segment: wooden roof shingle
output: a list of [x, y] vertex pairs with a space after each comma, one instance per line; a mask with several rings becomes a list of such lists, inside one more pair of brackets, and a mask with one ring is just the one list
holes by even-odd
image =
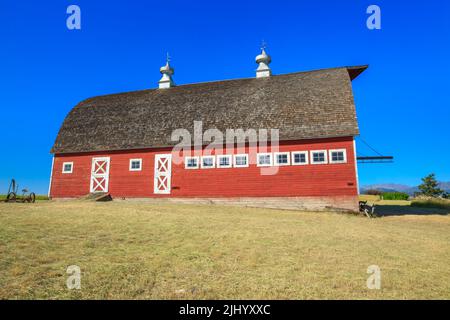
[[177, 145], [178, 141], [171, 141], [172, 130], [182, 128], [189, 130], [192, 134], [194, 121], [203, 121], [203, 130], [217, 128], [225, 134], [226, 129], [279, 129], [280, 140], [294, 140], [331, 137], [354, 136], [359, 134], [351, 85], [351, 81], [368, 67], [366, 66], [336, 68], [271, 76], [267, 78], [250, 78], [183, 85], [167, 89], [153, 89], [94, 97], [81, 102], [71, 110], [65, 119], [51, 150], [52, 153], [70, 153], [137, 149]]

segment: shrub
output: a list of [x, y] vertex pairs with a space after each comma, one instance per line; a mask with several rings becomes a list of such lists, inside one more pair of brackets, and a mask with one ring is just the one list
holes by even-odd
[[428, 207], [435, 208], [450, 209], [450, 200], [446, 199], [428, 198], [418, 198], [420, 199], [415, 199], [411, 202], [411, 206], [418, 207]]
[[382, 193], [382, 199], [385, 200], [408, 200], [409, 196], [408, 194], [401, 192], [386, 192]]

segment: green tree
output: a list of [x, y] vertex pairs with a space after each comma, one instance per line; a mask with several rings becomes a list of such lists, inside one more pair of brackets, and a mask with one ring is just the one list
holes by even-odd
[[442, 194], [443, 194], [444, 191], [438, 188], [438, 183], [435, 177], [435, 173], [432, 173], [421, 179], [422, 180], [422, 184], [418, 186], [419, 189], [423, 195], [433, 197], [437, 197]]

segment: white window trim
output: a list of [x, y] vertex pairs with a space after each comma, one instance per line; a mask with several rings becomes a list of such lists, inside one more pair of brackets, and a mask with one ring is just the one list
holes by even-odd
[[[329, 155], [330, 163], [336, 164], [339, 163], [347, 163], [347, 160], [346, 149], [331, 149], [333, 150], [329, 150]], [[344, 160], [340, 161], [333, 161], [332, 154], [334, 152], [343, 152]]]
[[[295, 152], [291, 152], [291, 164], [294, 165], [308, 165], [309, 163], [308, 151], [293, 151]], [[298, 154], [304, 154], [305, 156], [305, 162], [303, 163], [299, 163], [295, 162], [295, 155], [297, 155]]]
[[[215, 156], [211, 156], [213, 155], [209, 156], [202, 156], [201, 159], [201, 164], [200, 162], [201, 169], [211, 169], [215, 168]], [[204, 159], [208, 159], [208, 158], [212, 159], [212, 166], [204, 166], [203, 161]]]
[[[217, 155], [217, 159], [216, 164], [217, 162], [217, 168], [231, 168], [232, 166], [233, 158], [232, 160], [232, 155]], [[222, 158], [228, 158], [229, 165], [221, 165], [220, 163], [220, 159]]]
[[[199, 167], [199, 162], [200, 160], [198, 156], [195, 156], [191, 157], [185, 157], [185, 169], [198, 169]], [[197, 161], [197, 165], [194, 167], [188, 167], [188, 160], [190, 160], [191, 159], [196, 159]]]
[[[272, 153], [257, 153], [257, 167], [269, 167], [273, 165], [273, 158]], [[270, 163], [268, 164], [260, 164], [259, 159], [260, 156], [266, 156], [269, 155], [270, 157]]]
[[[248, 154], [236, 154], [235, 156], [234, 154], [233, 160], [233, 164], [235, 168], [249, 167], [249, 161], [248, 161], [249, 159]], [[236, 158], [239, 157], [240, 157], [243, 156], [246, 158], [246, 165], [237, 165], [236, 162]]]
[[[142, 171], [142, 159], [130, 159], [129, 164], [129, 171]], [[139, 168], [132, 168], [132, 162], [139, 162]]]
[[[290, 164], [290, 152], [276, 152], [274, 153], [273, 162], [275, 166], [289, 166]], [[277, 158], [278, 155], [287, 155], [287, 163], [278, 163]]]
[[[64, 162], [62, 168], [62, 173], [65, 174], [69, 174], [73, 173], [73, 162]], [[66, 165], [70, 165], [71, 167], [70, 171], [65, 171], [65, 167]]]
[[[328, 154], [327, 150], [311, 150], [310, 153], [310, 159], [311, 159], [310, 163], [313, 164], [326, 164], [328, 163], [328, 159], [327, 154]], [[324, 153], [324, 162], [318, 162], [314, 161], [313, 153], [314, 154], [320, 152]]]

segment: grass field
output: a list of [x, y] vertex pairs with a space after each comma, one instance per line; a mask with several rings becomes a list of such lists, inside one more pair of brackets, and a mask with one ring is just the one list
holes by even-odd
[[[36, 195], [36, 200], [49, 200], [48, 196], [44, 195]], [[0, 201], [5, 200], [7, 196], [6, 194], [0, 194]], [[22, 197], [22, 193], [18, 193], [18, 197], [20, 198]]]
[[450, 199], [432, 199], [434, 198], [420, 199], [420, 198], [412, 201], [411, 206], [417, 207], [436, 208], [446, 209], [450, 210]]
[[373, 195], [360, 195], [359, 197], [361, 201], [367, 201], [372, 204], [381, 205], [393, 205], [408, 206], [412, 203], [408, 200], [381, 200], [379, 196]]
[[[265, 209], [123, 201], [100, 203], [76, 201], [64, 202], [45, 201], [32, 204], [12, 204], [0, 203], [0, 299], [7, 299], [93, 299], [111, 298], [176, 299], [234, 298], [265, 299], [341, 299], [350, 298], [363, 299], [450, 298], [450, 215], [396, 215], [373, 219], [345, 214], [300, 212]], [[66, 286], [66, 268], [70, 265], [78, 265], [82, 270], [81, 290], [69, 290]], [[366, 286], [368, 265], [378, 265], [381, 269], [381, 290], [369, 290]]]

